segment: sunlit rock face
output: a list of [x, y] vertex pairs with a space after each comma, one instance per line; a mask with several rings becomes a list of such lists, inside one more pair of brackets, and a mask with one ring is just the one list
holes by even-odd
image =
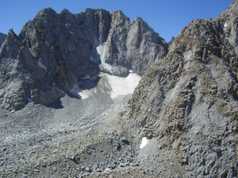
[[131, 69], [135, 72], [139, 74], [144, 74], [144, 73], [148, 65], [155, 63], [159, 59], [164, 56], [167, 52], [167, 45], [165, 41], [156, 33], [149, 27], [147, 23], [140, 18], [135, 19], [137, 20], [131, 21], [121, 11], [117, 11], [112, 14], [112, 20], [111, 27], [109, 32], [108, 37], [104, 45], [104, 52], [107, 52], [104, 56], [104, 61], [110, 64], [114, 65], [118, 65], [128, 68], [126, 69]]
[[[142, 19], [138, 19], [132, 22], [120, 11], [111, 13], [101, 9], [89, 9], [78, 14], [73, 14], [67, 10], [57, 13], [52, 9], [48, 8], [41, 11], [30, 21], [26, 23], [19, 35], [16, 35], [13, 31], [9, 32], [5, 42], [1, 48], [0, 55], [1, 60], [0, 65], [10, 77], [5, 77], [8, 79], [0, 82], [2, 86], [1, 97], [4, 102], [1, 102], [4, 107], [13, 110], [22, 108], [28, 103], [26, 97], [33, 102], [51, 107], [55, 107], [55, 103], [59, 103], [62, 96], [67, 95], [78, 97], [76, 90], [82, 90], [92, 88], [96, 86], [98, 81], [100, 72], [105, 72], [112, 75], [123, 77], [127, 77], [130, 70], [138, 74], [143, 74], [148, 66], [166, 54], [167, 49], [167, 45]], [[14, 107], [7, 98], [15, 98], [7, 90], [9, 84], [15, 80], [20, 80], [23, 86], [19, 88], [23, 94], [18, 98], [19, 102], [18, 107]], [[8, 62], [10, 67], [6, 67], [4, 60]]]
[[168, 54], [155, 65], [151, 66], [141, 80], [134, 93], [132, 98], [129, 102], [129, 111], [124, 115], [128, 124], [128, 129], [136, 130], [135, 135], [140, 140], [142, 135], [149, 135], [154, 139], [149, 144], [139, 151], [139, 159], [146, 168], [157, 172], [158, 177], [237, 177], [237, 154], [238, 102], [238, 82], [237, 21], [238, 17], [237, 10], [237, 0], [233, 5], [226, 11], [218, 17], [212, 20], [195, 20], [183, 29], [180, 35], [170, 45]]

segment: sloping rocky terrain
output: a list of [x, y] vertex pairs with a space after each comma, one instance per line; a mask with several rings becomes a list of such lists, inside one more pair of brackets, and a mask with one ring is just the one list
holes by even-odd
[[39, 12], [34, 19], [26, 23], [19, 35], [10, 30], [0, 49], [0, 102], [1, 106], [0, 117], [1, 134], [0, 165], [0, 177], [76, 177], [95, 172], [101, 172], [118, 167], [125, 167], [133, 163], [135, 154], [133, 145], [122, 132], [121, 128], [114, 117], [126, 108], [127, 102], [141, 78], [147, 67], [166, 55], [168, 47], [166, 42], [145, 23], [141, 18], [131, 21], [120, 11], [111, 13], [100, 9], [88, 9], [84, 12], [77, 14], [73, 14], [66, 10], [57, 13], [52, 9], [48, 8]]
[[234, 1], [232, 5], [218, 17], [210, 20], [197, 19], [188, 24], [169, 45], [140, 18], [131, 21], [120, 10], [112, 13], [99, 9], [95, 10], [89, 9], [79, 14], [73, 14], [66, 10], [58, 13], [51, 9], [45, 9], [39, 12], [34, 19], [27, 23], [19, 35], [10, 30], [0, 49], [0, 101], [1, 105], [0, 114], [0, 177], [145, 177], [209, 177], [233, 178], [238, 177], [238, 46], [237, 38], [238, 32], [238, 1]]
[[237, 80], [238, 75], [237, 36], [238, 3], [236, 0], [231, 7], [219, 17], [211, 20], [195, 20], [191, 22], [171, 44], [167, 56], [160, 60], [158, 64], [151, 67], [144, 76], [129, 102], [129, 110], [126, 114], [128, 121], [127, 128], [136, 131], [134, 134], [143, 136], [149, 138], [147, 146], [139, 152], [138, 157], [144, 168], [150, 169], [156, 172], [155, 174], [161, 177], [238, 177], [238, 135], [237, 131], [238, 127], [238, 85]]

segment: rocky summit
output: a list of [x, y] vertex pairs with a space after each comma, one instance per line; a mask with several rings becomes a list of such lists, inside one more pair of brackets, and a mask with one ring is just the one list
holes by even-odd
[[120, 11], [110, 12], [100, 9], [88, 9], [78, 14], [73, 14], [66, 9], [59, 13], [49, 8], [42, 10], [30, 21], [26, 23], [19, 35], [10, 29], [9, 34], [0, 36], [0, 124], [1, 128], [0, 137], [0, 177], [114, 177], [118, 178], [127, 177], [155, 178], [160, 177], [171, 177], [238, 178], [238, 0], [216, 18], [208, 20], [198, 19], [189, 23], [173, 41], [169, 44], [152, 29], [143, 19], [139, 18], [132, 21]]
[[[59, 99], [65, 95], [77, 95], [77, 90], [87, 87], [92, 87], [84, 84], [83, 79], [91, 80], [90, 85], [96, 85], [99, 73], [101, 71], [120, 76], [127, 76], [130, 70], [142, 75], [149, 64], [153, 63], [166, 54], [167, 49], [167, 45], [161, 37], [156, 33], [141, 19], [137, 19], [131, 22], [120, 10], [111, 14], [104, 10], [95, 10], [89, 9], [79, 14], [73, 14], [64, 9], [60, 14], [49, 8], [39, 12], [33, 20], [28, 22], [23, 28], [18, 36], [12, 31], [9, 32], [4, 43], [1, 47], [0, 52], [1, 61], [0, 65], [2, 73], [0, 77], [1, 92], [0, 93], [2, 106], [7, 109], [12, 110], [18, 110], [23, 108], [30, 101], [35, 103], [53, 107], [59, 107], [60, 103]], [[81, 82], [84, 86], [79, 86]]]

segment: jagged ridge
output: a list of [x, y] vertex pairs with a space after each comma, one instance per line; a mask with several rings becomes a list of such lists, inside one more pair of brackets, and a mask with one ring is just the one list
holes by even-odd
[[237, 1], [228, 10], [219, 17], [213, 20], [195, 20], [182, 30], [181, 34], [176, 38], [170, 46], [167, 56], [159, 61], [158, 65], [154, 65], [148, 70], [134, 93], [132, 98], [129, 103], [129, 111], [124, 115], [128, 120], [128, 127], [136, 127], [138, 132], [134, 135], [143, 135], [151, 139], [151, 143], [148, 147], [140, 152], [139, 157], [146, 168], [154, 170], [158, 176], [166, 177], [237, 177], [238, 144], [237, 142], [238, 116], [238, 79], [237, 26]]
[[[60, 98], [66, 94], [77, 97], [77, 91], [84, 88], [95, 86], [98, 79], [98, 75], [100, 71], [99, 66], [102, 60], [111, 65], [113, 70], [101, 69], [105, 72], [109, 72], [116, 75], [125, 76], [132, 70], [137, 73], [142, 74], [148, 66], [166, 54], [167, 50], [167, 45], [162, 38], [157, 35], [143, 20], [139, 18], [132, 22], [119, 10], [111, 14], [107, 11], [99, 9], [97, 10], [89, 9], [79, 14], [72, 14], [67, 9], [58, 14], [52, 9], [48, 8], [39, 12], [34, 19], [28, 22], [23, 28], [18, 37], [13, 31], [9, 32], [5, 42], [0, 50], [0, 56], [1, 60], [0, 67], [4, 69], [4, 75], [0, 76], [1, 80], [0, 82], [1, 88], [0, 95], [2, 106], [7, 109], [16, 110], [23, 108], [29, 101], [54, 107], [60, 107]], [[90, 86], [80, 85], [84, 83], [85, 77]], [[100, 59], [99, 48], [99, 46], [103, 54], [103, 59]]]

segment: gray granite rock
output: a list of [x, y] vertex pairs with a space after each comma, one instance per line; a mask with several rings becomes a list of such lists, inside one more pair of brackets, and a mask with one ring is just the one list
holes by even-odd
[[143, 74], [148, 66], [153, 63], [160, 58], [164, 56], [167, 52], [167, 43], [144, 22], [141, 18], [137, 18], [137, 19], [131, 22], [121, 11], [117, 11], [112, 14], [112, 22], [108, 37], [105, 43], [105, 49], [106, 53], [105, 57], [105, 61], [113, 65], [120, 65], [130, 69], [139, 74]]
[[[104, 10], [97, 10], [89, 9], [79, 14], [72, 14], [67, 10], [57, 13], [51, 9], [44, 9], [31, 21], [26, 24], [18, 36], [11, 30], [0, 49], [0, 102], [3, 107], [9, 110], [20, 110], [12, 113], [0, 108], [0, 118], [2, 127], [0, 156], [1, 160], [0, 174], [4, 177], [16, 177], [27, 176], [32, 177], [53, 176], [60, 177], [93, 176], [98, 177], [96, 173], [103, 173], [112, 175], [118, 172], [129, 171], [129, 167], [138, 167], [143, 173], [138, 173], [143, 177], [237, 177], [238, 99], [238, 92], [237, 13], [238, 1], [234, 1], [233, 5], [217, 18], [208, 20], [195, 20], [182, 30], [181, 34], [172, 40], [167, 53], [167, 45], [143, 20], [139, 18], [132, 22], [120, 11], [110, 13]], [[120, 76], [127, 76], [131, 70], [139, 74], [144, 74], [131, 99], [127, 96], [113, 100], [107, 93], [107, 80], [102, 80], [97, 84], [98, 72], [104, 72]], [[97, 86], [86, 99], [80, 100], [70, 97], [76, 97], [80, 89], [93, 87]], [[61, 107], [61, 97], [64, 108], [59, 109], [53, 109]], [[90, 85], [85, 85], [89, 81]]]
[[[21, 93], [25, 93], [27, 100], [22, 103], [21, 107], [7, 106], [14, 110], [21, 108], [30, 101], [49, 106], [53, 103], [60, 103], [60, 98], [66, 94], [76, 97], [82, 86], [79, 86], [80, 81], [86, 77], [91, 80], [91, 87], [95, 86], [100, 71], [109, 73], [113, 75], [126, 77], [131, 69], [138, 73], [142, 74], [150, 63], [152, 63], [159, 57], [164, 55], [167, 47], [165, 42], [145, 24], [142, 20], [137, 20], [139, 25], [132, 25], [137, 22], [130, 23], [128, 18], [120, 12], [116, 12], [111, 14], [107, 11], [100, 9], [88, 9], [78, 14], [73, 14], [67, 10], [57, 13], [53, 9], [47, 8], [39, 12], [31, 21], [27, 22], [18, 36], [11, 30], [0, 50], [0, 59], [1, 57], [0, 67], [4, 68], [1, 84], [5, 94], [1, 97], [15, 98], [7, 90], [7, 86], [11, 82], [17, 80], [25, 86], [20, 88]], [[98, 47], [105, 46], [102, 52], [104, 56], [109, 56], [105, 59], [102, 59], [102, 54], [98, 51]], [[89, 86], [83, 86], [84, 89]], [[7, 77], [11, 74], [11, 78]], [[4, 101], [1, 105], [5, 105]], [[141, 41], [136, 40], [141, 38]], [[103, 63], [110, 63], [105, 65]], [[3, 84], [7, 82], [7, 85]]]
[[188, 26], [184, 28], [179, 36], [175, 38], [170, 46], [167, 56], [147, 70], [129, 103], [129, 111], [124, 114], [128, 129], [132, 130], [139, 140], [145, 135], [152, 135], [152, 139], [149, 140], [147, 146], [139, 151], [138, 158], [144, 168], [154, 170], [157, 177], [237, 177], [237, 159], [237, 148], [238, 106], [237, 89], [233, 89], [237, 87], [238, 76], [237, 35], [237, 1], [226, 12], [217, 18], [210, 20], [194, 20]]

